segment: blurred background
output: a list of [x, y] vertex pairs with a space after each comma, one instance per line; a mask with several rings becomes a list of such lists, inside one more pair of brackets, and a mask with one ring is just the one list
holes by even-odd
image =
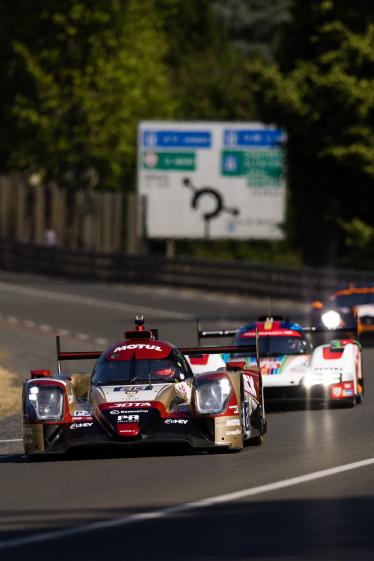
[[[89, 251], [135, 254], [160, 254], [288, 264], [374, 269], [374, 222], [371, 203], [374, 173], [374, 43], [373, 4], [368, 0], [311, 0], [304, 2], [285, 0], [106, 0], [93, 2], [86, 0], [2, 0], [0, 4], [0, 235], [3, 240]], [[137, 132], [140, 121], [255, 123], [274, 126], [286, 132], [282, 162], [286, 185], [285, 206], [279, 226], [278, 240], [254, 235], [248, 240], [230, 235], [207, 239], [176, 236], [174, 240], [147, 235], [147, 199], [138, 192]]]

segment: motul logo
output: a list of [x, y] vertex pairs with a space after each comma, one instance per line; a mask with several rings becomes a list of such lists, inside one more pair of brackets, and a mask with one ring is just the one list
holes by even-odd
[[119, 346], [121, 347], [116, 347], [112, 352], [113, 354], [117, 352], [129, 350], [141, 350], [145, 349], [146, 350], [151, 350], [159, 352], [163, 352], [160, 346], [148, 344], [128, 344], [130, 345]]

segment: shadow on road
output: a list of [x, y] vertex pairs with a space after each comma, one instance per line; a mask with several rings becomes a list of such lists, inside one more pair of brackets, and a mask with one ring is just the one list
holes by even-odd
[[[291, 500], [244, 502], [190, 511], [148, 521], [139, 521], [87, 532], [74, 536], [63, 536], [50, 541], [0, 551], [2, 559], [20, 559], [66, 561], [74, 551], [74, 559], [96, 561], [107, 559], [116, 559], [138, 561], [212, 560], [219, 561], [233, 560], [286, 561], [368, 561], [374, 559], [374, 537], [372, 521], [374, 497], [358, 497], [345, 499], [317, 500]], [[128, 517], [134, 514], [129, 508], [98, 511], [79, 510], [79, 497], [77, 497], [77, 510], [67, 512], [57, 509], [46, 510], [0, 512], [0, 542], [43, 531], [85, 523], [96, 519]]]

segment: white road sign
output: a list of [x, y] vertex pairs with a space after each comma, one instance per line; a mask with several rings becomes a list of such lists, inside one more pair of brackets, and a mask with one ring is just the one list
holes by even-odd
[[286, 136], [284, 131], [278, 128], [257, 123], [159, 122], [140, 122], [138, 134], [138, 193], [146, 197], [146, 224], [147, 236], [151, 238], [190, 238], [283, 239], [283, 233], [281, 228], [285, 215], [285, 174], [284, 153]]

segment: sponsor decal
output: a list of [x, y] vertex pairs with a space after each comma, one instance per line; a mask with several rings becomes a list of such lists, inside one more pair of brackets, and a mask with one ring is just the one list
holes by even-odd
[[238, 419], [230, 419], [226, 421], [226, 426], [240, 426], [240, 420]]
[[117, 426], [117, 432], [119, 435], [126, 436], [137, 436], [139, 432], [139, 427], [138, 423], [118, 423]]
[[256, 397], [257, 396], [256, 393], [254, 382], [252, 376], [247, 375], [243, 375], [243, 378], [244, 390], [252, 395]]
[[[113, 409], [115, 410], [111, 410], [110, 413], [112, 415], [118, 415], [129, 414], [133, 413], [133, 410], [119, 409], [121, 410]], [[141, 409], [143, 410], [139, 410], [138, 413], [147, 413], [150, 411], [147, 409]]]
[[117, 422], [121, 423], [138, 422], [139, 422], [139, 415], [135, 414], [130, 414], [128, 415], [119, 415], [117, 419]]
[[241, 430], [237, 429], [238, 430], [226, 431], [226, 436], [237, 436], [241, 435]]
[[146, 386], [118, 386], [113, 388], [113, 391], [121, 391], [127, 394], [135, 394], [142, 391], [148, 391], [153, 389], [152, 386], [148, 385]]
[[179, 424], [186, 425], [188, 422], [188, 420], [184, 419], [167, 419], [163, 422], [166, 424]]
[[85, 417], [90, 417], [91, 415], [91, 413], [85, 410], [75, 410], [73, 414], [74, 416]]
[[138, 408], [151, 407], [151, 403], [149, 402], [123, 402], [119, 403], [116, 403], [112, 406], [119, 408]]
[[[297, 331], [291, 330], [276, 330], [272, 329], [274, 330], [264, 331], [258, 331], [258, 335], [261, 336], [288, 336], [301, 337], [301, 333]], [[256, 333], [255, 329], [250, 331], [240, 333], [240, 337], [243, 338], [247, 338], [256, 337]]]
[[88, 428], [92, 426], [93, 424], [93, 422], [83, 422], [81, 423], [72, 423], [71, 427], [70, 425], [70, 430], [73, 430], [83, 428]]
[[263, 359], [260, 360], [261, 374], [263, 375], [280, 374], [281, 372], [281, 368], [283, 360], [278, 358], [273, 358], [275, 359], [267, 359], [263, 360]]
[[175, 384], [175, 388], [177, 395], [186, 401], [190, 401], [191, 397], [192, 389], [190, 385], [186, 382], [178, 382]]
[[129, 345], [125, 345], [118, 347], [117, 347], [113, 350], [112, 355], [112, 357], [115, 353], [128, 350], [151, 350], [159, 352], [163, 352], [162, 351], [161, 347], [157, 345], [145, 344], [127, 344]]
[[86, 415], [84, 416], [72, 416], [72, 421], [84, 421], [91, 420], [93, 419], [92, 415]]
[[244, 420], [245, 430], [248, 431], [250, 430], [250, 409], [249, 402], [245, 401], [244, 404]]
[[233, 412], [231, 413], [235, 414], [239, 414], [239, 410], [238, 405], [233, 405], [229, 406], [229, 409], [233, 409]]

